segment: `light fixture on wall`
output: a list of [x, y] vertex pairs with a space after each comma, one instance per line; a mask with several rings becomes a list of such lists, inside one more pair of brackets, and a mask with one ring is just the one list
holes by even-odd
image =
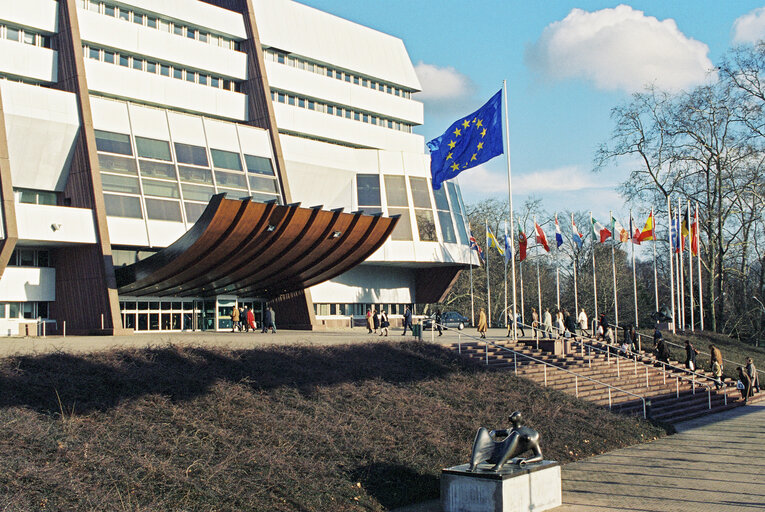
[[335, 231], [331, 233], [331, 238], [338, 238], [343, 235], [341, 231]]
[[62, 226], [61, 224], [53, 223], [52, 225], [51, 223], [51, 228], [54, 232], [59, 230], [63, 227]]
[[272, 232], [277, 228], [273, 225], [268, 225], [266, 231], [271, 232]]

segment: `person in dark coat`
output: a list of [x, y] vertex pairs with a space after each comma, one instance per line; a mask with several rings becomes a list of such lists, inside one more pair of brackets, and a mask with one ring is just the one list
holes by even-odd
[[749, 397], [753, 396], [752, 382], [748, 374], [744, 370], [740, 365], [737, 369], [738, 376], [738, 380], [742, 383], [743, 387], [739, 387], [744, 403], [747, 403]]
[[373, 308], [372, 312], [373, 324], [373, 332], [376, 333], [380, 327], [380, 319], [379, 312], [375, 309], [377, 308]]
[[264, 315], [263, 326], [261, 332], [262, 333], [267, 333], [268, 330], [271, 323], [271, 311], [270, 307], [266, 307], [265, 310]]
[[276, 314], [273, 308], [269, 307], [270, 314], [271, 318], [270, 321], [270, 326], [269, 326], [273, 334], [277, 332], [276, 325]]
[[695, 371], [696, 367], [696, 357], [698, 352], [693, 346], [689, 340], [685, 340], [685, 350], [686, 354], [685, 363], [686, 367], [692, 371]]
[[665, 342], [661, 336], [656, 340], [654, 349], [654, 353], [658, 361], [668, 363], [671, 356], [670, 352]]
[[566, 331], [568, 331], [575, 340], [576, 338], [576, 330], [577, 326], [576, 323], [576, 319], [566, 310], [564, 310], [564, 324]]
[[755, 392], [760, 393], [760, 387], [758, 375], [756, 368], [751, 357], [747, 358], [747, 363], [745, 367], [745, 371], [749, 376], [752, 383], [752, 388]]
[[412, 314], [411, 310], [409, 306], [406, 306], [406, 308], [403, 317], [403, 322], [404, 330], [402, 334], [402, 335], [406, 335], [407, 328], [411, 329], [412, 331]]
[[439, 336], [442, 336], [442, 317], [440, 309], [438, 309], [435, 315], [435, 319], [436, 327], [439, 333]]

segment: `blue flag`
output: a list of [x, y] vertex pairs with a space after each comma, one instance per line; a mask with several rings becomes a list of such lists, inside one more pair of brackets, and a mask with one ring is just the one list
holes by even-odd
[[432, 185], [434, 190], [440, 189], [442, 182], [453, 178], [463, 171], [481, 164], [503, 153], [501, 104], [502, 106], [502, 91], [498, 91], [482, 108], [469, 115], [454, 122], [445, 133], [427, 143], [431, 153], [431, 165]]

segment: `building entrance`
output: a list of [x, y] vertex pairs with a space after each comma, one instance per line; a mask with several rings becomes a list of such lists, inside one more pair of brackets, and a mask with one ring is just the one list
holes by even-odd
[[254, 311], [256, 321], [260, 327], [262, 320], [263, 300], [250, 298], [240, 299], [233, 297], [218, 297], [176, 300], [169, 298], [137, 298], [121, 297], [120, 303], [123, 326], [128, 329], [132, 329], [139, 332], [225, 331], [232, 329], [231, 314], [233, 307], [242, 307], [245, 305]]

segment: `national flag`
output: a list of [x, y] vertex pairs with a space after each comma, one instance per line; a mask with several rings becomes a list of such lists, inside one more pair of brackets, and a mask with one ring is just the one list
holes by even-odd
[[677, 253], [680, 252], [680, 228], [679, 223], [677, 219], [672, 221], [671, 228], [671, 234], [672, 250]]
[[470, 233], [469, 239], [470, 243], [470, 248], [476, 251], [478, 254], [480, 261], [484, 262], [484, 258], [482, 249], [473, 235], [471, 231]]
[[630, 239], [632, 243], [638, 245], [640, 244], [639, 237], [640, 231], [635, 227], [633, 219], [630, 214], [629, 227]]
[[563, 239], [561, 230], [558, 221], [557, 213], [556, 212], [555, 219], [555, 227], [556, 235], [555, 233], [556, 241], [556, 248], [559, 248], [563, 243]]
[[453, 178], [463, 171], [481, 164], [503, 153], [502, 126], [502, 91], [499, 91], [481, 108], [467, 116], [454, 122], [443, 134], [427, 143], [430, 150], [431, 164], [432, 186], [434, 190], [440, 189], [442, 182]]
[[691, 227], [691, 251], [694, 256], [698, 256], [698, 239], [699, 235], [698, 224], [698, 207], [694, 214], [694, 218]]
[[577, 228], [575, 224], [573, 212], [572, 215], [571, 220], [572, 226], [573, 240], [578, 246], [581, 249], [583, 242], [583, 238], [584, 236], [580, 233], [579, 233]]
[[647, 220], [643, 229], [640, 233], [638, 237], [638, 242], [649, 241], [655, 240], [654, 231], [654, 225], [653, 212], [651, 212]]
[[592, 218], [592, 228], [594, 236], [600, 240], [600, 243], [604, 243], [610, 236], [611, 238], [611, 232], [596, 220], [597, 219]]
[[506, 232], [504, 235], [504, 243], [505, 257], [507, 261], [511, 261], [510, 260], [513, 256], [513, 249], [512, 245], [513, 245], [512, 239]]
[[615, 241], [623, 242], [627, 242], [629, 239], [629, 234], [619, 222], [612, 214], [611, 221], [611, 230], [612, 236]]
[[546, 237], [540, 225], [535, 222], [535, 226], [536, 236], [535, 241], [540, 244], [544, 247], [545, 251], [549, 252], [550, 250]]
[[499, 244], [499, 243], [493, 234], [488, 227], [486, 232], [487, 242], [490, 248], [492, 247], [496, 248], [500, 255], [504, 256], [504, 252], [503, 248]]
[[528, 242], [525, 234], [519, 227], [519, 235], [518, 233], [519, 241], [519, 261], [523, 262], [522, 261], [526, 259], [527, 247]]
[[685, 240], [690, 234], [688, 220], [689, 211], [687, 211], [685, 216], [682, 217], [681, 232], [681, 252], [685, 251]]

